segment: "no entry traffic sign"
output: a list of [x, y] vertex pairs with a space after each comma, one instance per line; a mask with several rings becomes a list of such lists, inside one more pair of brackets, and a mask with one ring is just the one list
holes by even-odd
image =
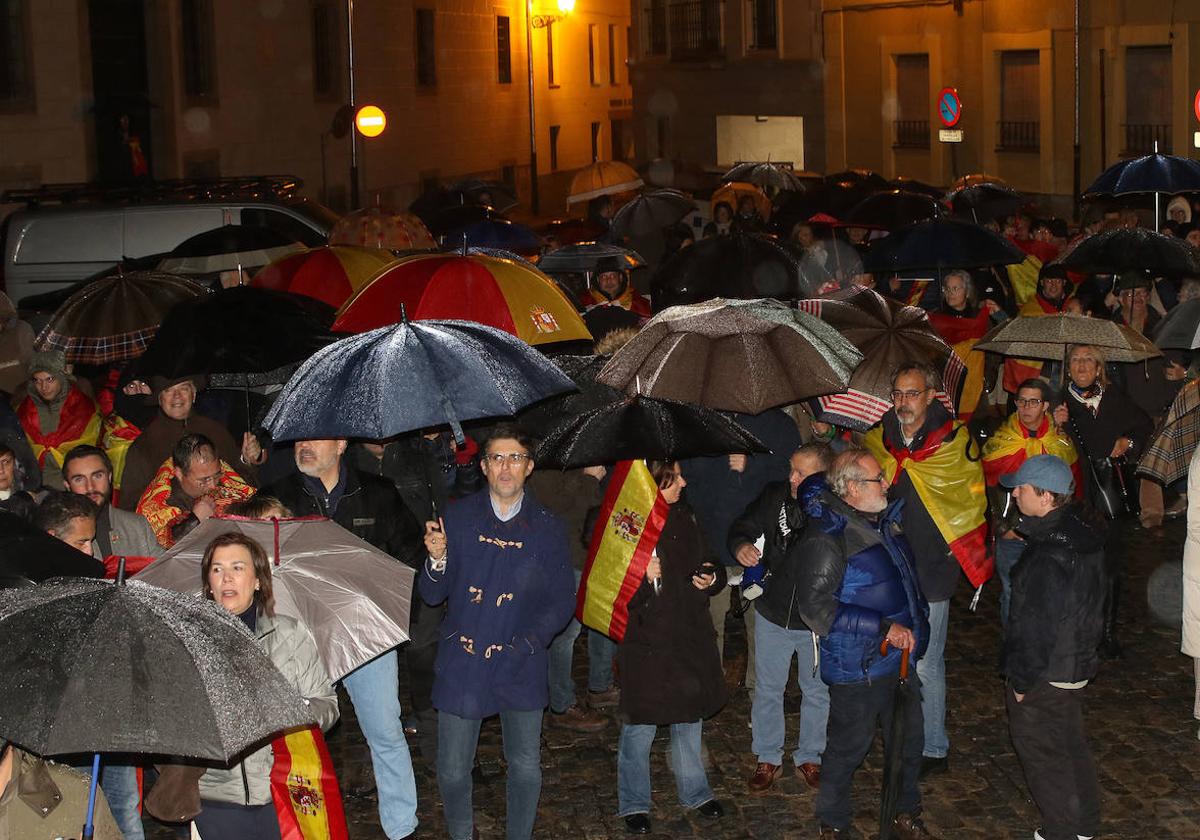
[[939, 117], [944, 127], [948, 129], [957, 125], [961, 117], [962, 104], [956, 90], [950, 87], [944, 87], [939, 94], [937, 102]]

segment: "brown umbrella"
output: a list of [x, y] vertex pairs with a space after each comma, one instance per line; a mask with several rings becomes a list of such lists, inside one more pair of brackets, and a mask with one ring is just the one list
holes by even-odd
[[1200, 441], [1200, 382], [1194, 381], [1184, 386], [1177, 395], [1159, 432], [1137, 464], [1137, 474], [1152, 478], [1164, 485], [1169, 485], [1187, 476], [1191, 459]]
[[828, 324], [771, 299], [727, 300], [719, 298], [703, 303], [668, 308], [649, 321], [634, 339], [617, 352], [597, 377], [598, 382], [635, 394], [688, 402], [716, 409], [757, 414], [769, 408], [844, 389], [856, 364], [863, 358], [846, 339]]
[[1068, 348], [1073, 345], [1091, 345], [1102, 349], [1106, 360], [1112, 362], [1135, 362], [1162, 355], [1161, 351], [1150, 341], [1130, 327], [1108, 320], [1070, 314], [1022, 316], [994, 328], [980, 340], [975, 349], [997, 353], [1001, 355], [1052, 360], [1062, 360]]

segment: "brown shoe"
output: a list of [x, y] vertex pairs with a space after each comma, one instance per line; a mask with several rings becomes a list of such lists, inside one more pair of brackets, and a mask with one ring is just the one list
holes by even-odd
[[600, 732], [610, 723], [608, 718], [592, 710], [574, 704], [565, 711], [561, 713], [550, 712], [547, 716], [547, 725], [556, 728], [579, 732], [589, 733]]
[[619, 703], [620, 699], [620, 689], [615, 685], [602, 692], [596, 692], [589, 689], [587, 693], [587, 706], [592, 709], [599, 710], [616, 707]]
[[763, 793], [772, 787], [775, 781], [781, 778], [783, 770], [782, 766], [761, 762], [756, 767], [755, 771], [748, 781], [748, 790], [753, 793]]
[[899, 840], [939, 840], [928, 831], [919, 817], [903, 813], [898, 815], [893, 822], [892, 829], [893, 836]]
[[843, 832], [830, 826], [821, 823], [818, 836], [822, 840], [835, 840], [842, 836]]
[[820, 778], [821, 764], [807, 762], [799, 765], [797, 769], [808, 786], [813, 789], [818, 789], [820, 784]]

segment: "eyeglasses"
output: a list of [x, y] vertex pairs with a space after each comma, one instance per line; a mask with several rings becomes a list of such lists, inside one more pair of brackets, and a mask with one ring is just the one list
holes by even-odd
[[484, 456], [485, 459], [489, 461], [498, 468], [507, 463], [513, 466], [518, 466], [531, 459], [530, 455], [522, 453], [492, 453]]
[[1017, 398], [1014, 402], [1019, 407], [1038, 407], [1046, 401], [1044, 399], [1038, 398]]
[[862, 483], [873, 483], [882, 484], [886, 482], [885, 474], [881, 472], [876, 478], [854, 478], [849, 480], [852, 481]]
[[893, 402], [910, 401], [915, 399], [925, 394], [930, 389], [926, 388], [927, 389], [902, 391], [903, 390], [892, 390], [891, 397]]

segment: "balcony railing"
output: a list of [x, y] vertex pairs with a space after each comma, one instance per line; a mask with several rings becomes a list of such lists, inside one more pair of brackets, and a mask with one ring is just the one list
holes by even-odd
[[1168, 124], [1125, 124], [1125, 147], [1122, 152], [1123, 155], [1134, 154], [1149, 154], [1155, 151], [1155, 142], [1157, 142], [1157, 151], [1166, 154], [1171, 153], [1171, 136], [1172, 126]]
[[646, 39], [645, 46], [646, 54], [652, 56], [666, 56], [668, 51], [668, 17], [666, 0], [652, 0], [651, 4], [645, 9], [645, 25]]
[[778, 42], [777, 27], [777, 0], [745, 0], [747, 11], [745, 18], [748, 24], [748, 38], [747, 49], [753, 51], [767, 51], [776, 50]]
[[929, 148], [930, 142], [930, 124], [928, 120], [895, 120], [894, 124], [895, 138], [893, 148]]
[[997, 151], [1036, 151], [1040, 149], [1040, 123], [1035, 121], [999, 121], [998, 126], [998, 136]]

